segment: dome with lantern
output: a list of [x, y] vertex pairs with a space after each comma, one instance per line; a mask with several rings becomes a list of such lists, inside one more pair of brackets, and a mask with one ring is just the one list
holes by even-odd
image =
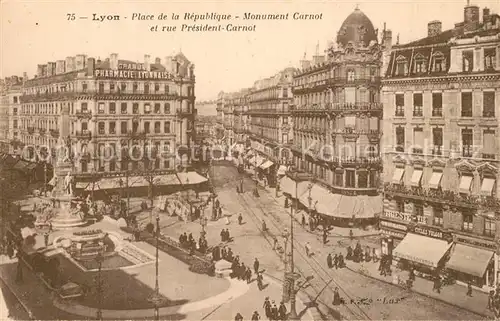
[[370, 19], [357, 7], [354, 12], [349, 15], [344, 21], [337, 35], [337, 42], [343, 46], [345, 46], [351, 42], [356, 45], [360, 45], [365, 47], [369, 46], [371, 41], [377, 42], [377, 35], [373, 25]]

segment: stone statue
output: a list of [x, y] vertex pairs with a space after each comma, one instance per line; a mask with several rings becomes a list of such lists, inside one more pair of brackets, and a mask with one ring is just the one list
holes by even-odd
[[68, 173], [64, 179], [64, 189], [67, 195], [73, 196], [73, 181], [74, 181], [73, 177], [68, 171]]

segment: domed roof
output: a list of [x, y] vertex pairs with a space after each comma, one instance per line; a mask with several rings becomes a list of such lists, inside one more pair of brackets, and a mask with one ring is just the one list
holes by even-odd
[[377, 36], [375, 30], [371, 21], [360, 9], [356, 8], [355, 11], [348, 16], [343, 23], [337, 35], [337, 42], [344, 46], [351, 42], [357, 43], [361, 43], [365, 46], [368, 46], [371, 41], [373, 40], [377, 41]]

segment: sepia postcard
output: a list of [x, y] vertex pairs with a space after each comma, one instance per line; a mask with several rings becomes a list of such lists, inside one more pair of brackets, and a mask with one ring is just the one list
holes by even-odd
[[500, 320], [500, 2], [496, 0], [329, 0], [209, 1], [127, 0], [0, 0], [0, 320], [306, 320]]

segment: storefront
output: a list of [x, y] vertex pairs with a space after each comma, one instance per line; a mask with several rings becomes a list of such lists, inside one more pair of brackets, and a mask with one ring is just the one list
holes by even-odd
[[494, 288], [497, 280], [497, 265], [495, 264], [496, 258], [496, 246], [495, 242], [486, 240], [478, 239], [461, 235], [454, 235], [455, 246], [452, 249], [449, 261], [446, 263], [446, 267], [453, 275], [458, 282], [465, 283], [469, 282], [473, 285], [480, 288]]
[[406, 235], [407, 230], [407, 226], [404, 224], [396, 223], [389, 221], [382, 220], [378, 223], [382, 234], [381, 245], [381, 254], [386, 255], [392, 256], [393, 251], [394, 249]]
[[265, 160], [259, 167], [262, 173], [267, 179], [268, 185], [272, 187], [276, 185], [277, 178], [276, 180], [276, 168], [275, 164], [271, 161], [269, 160]]
[[404, 238], [393, 250], [393, 257], [399, 260], [400, 267], [404, 269], [414, 269], [422, 274], [431, 276], [442, 271], [450, 250], [453, 244], [452, 234], [443, 232], [439, 230], [426, 227], [407, 225], [408, 232]]

